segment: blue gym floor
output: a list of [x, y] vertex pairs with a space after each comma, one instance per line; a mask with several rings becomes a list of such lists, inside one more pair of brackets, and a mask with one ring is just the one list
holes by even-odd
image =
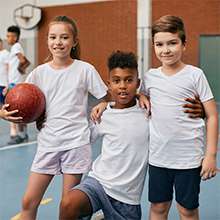
[[[36, 137], [37, 133], [35, 128], [35, 124], [29, 124], [28, 131], [30, 137], [30, 141], [29, 143], [12, 146], [7, 146], [9, 130], [9, 123], [0, 119], [0, 220], [19, 220], [19, 214], [21, 206], [21, 200], [24, 193], [29, 173], [29, 169], [31, 165], [36, 149]], [[215, 178], [205, 182], [202, 182], [201, 186], [200, 203], [200, 220], [220, 220], [220, 174], [219, 172]], [[54, 220], [58, 219], [58, 210], [60, 195], [60, 191], [62, 182], [60, 176], [56, 176], [49, 187], [40, 206], [37, 220]], [[147, 191], [148, 183], [146, 181], [142, 199], [143, 220], [147, 220], [149, 205], [147, 201]], [[175, 207], [175, 203], [174, 202], [169, 215], [169, 220], [178, 220], [178, 214]], [[100, 153], [100, 140], [93, 147], [93, 159]], [[218, 166], [220, 169], [220, 156], [218, 156]], [[220, 150], [220, 143], [219, 148]]]

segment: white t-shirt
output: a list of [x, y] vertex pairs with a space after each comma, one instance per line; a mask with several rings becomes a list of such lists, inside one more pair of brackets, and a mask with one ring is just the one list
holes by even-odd
[[201, 161], [204, 155], [205, 141], [205, 124], [204, 120], [200, 118], [194, 119], [189, 118], [187, 113], [184, 113], [183, 105], [186, 103], [185, 98], [189, 97], [194, 98], [195, 95], [199, 95], [200, 101], [205, 102], [213, 98], [212, 93], [205, 76], [202, 70], [191, 65], [186, 65], [183, 69], [174, 75], [170, 76], [165, 75], [161, 70], [161, 68], [151, 69], [145, 74], [141, 90], [150, 96], [152, 116], [150, 122], [150, 136], [149, 159], [149, 163], [155, 166], [177, 169], [186, 169], [199, 167], [201, 165]]
[[11, 48], [10, 50], [8, 68], [9, 66], [9, 73], [8, 71], [9, 77], [9, 83], [15, 83], [15, 84], [23, 82], [25, 80], [25, 76], [21, 74], [20, 73], [18, 70], [19, 60], [17, 56], [18, 53], [20, 53], [24, 55], [24, 51], [20, 43], [18, 42], [16, 42]]
[[149, 123], [144, 110], [136, 105], [132, 107], [123, 109], [114, 109], [108, 106], [107, 110], [102, 114], [101, 123], [92, 126], [92, 140], [94, 140], [98, 135], [103, 136], [102, 147], [101, 153], [93, 163], [92, 168], [88, 175], [97, 179], [102, 185], [106, 193], [111, 197], [117, 200], [125, 203], [134, 205], [139, 204], [144, 184], [145, 177], [147, 169], [148, 159], [149, 131]]
[[33, 83], [39, 87], [43, 92], [46, 98], [46, 121], [43, 128], [40, 131], [38, 137], [38, 149], [47, 152], [62, 151], [82, 146], [90, 142], [90, 132], [88, 124], [87, 115], [88, 92], [99, 99], [106, 95], [107, 88], [99, 75], [93, 66], [85, 62], [78, 60], [74, 60], [74, 62], [66, 68], [58, 70], [53, 69], [48, 63], [39, 66], [32, 71], [25, 81]]
[[0, 86], [7, 86], [8, 84], [8, 75], [7, 68], [8, 60], [9, 52], [5, 49], [4, 49], [0, 51]]

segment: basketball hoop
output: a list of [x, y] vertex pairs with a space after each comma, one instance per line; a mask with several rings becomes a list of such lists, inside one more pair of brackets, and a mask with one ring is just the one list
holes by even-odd
[[[31, 17], [25, 16], [20, 16], [20, 18], [24, 20], [26, 23], [30, 21], [28, 20], [32, 18]], [[18, 17], [19, 17], [19, 16], [18, 15]]]
[[19, 27], [23, 29], [28, 30], [35, 28], [37, 26], [41, 19], [41, 8], [31, 4], [25, 4], [19, 7], [14, 10], [13, 17], [15, 22]]

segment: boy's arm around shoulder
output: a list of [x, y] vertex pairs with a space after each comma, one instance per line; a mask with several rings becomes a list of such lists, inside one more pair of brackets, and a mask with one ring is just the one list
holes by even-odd
[[150, 101], [150, 97], [140, 92], [140, 94], [139, 92], [136, 96], [139, 102], [139, 106], [144, 109], [145, 108], [148, 112], [149, 115], [150, 113], [151, 106]]
[[147, 78], [150, 73], [151, 75], [151, 69], [146, 72], [145, 72], [143, 77], [141, 81], [140, 90], [139, 88], [139, 93], [136, 94], [137, 100], [138, 98], [139, 105], [140, 107], [144, 109], [144, 108], [147, 109], [147, 110], [150, 115], [151, 106], [150, 101], [149, 90], [146, 85], [148, 85], [148, 78]]
[[202, 163], [202, 167], [201, 174], [203, 180], [209, 179], [215, 176], [217, 168], [216, 167], [217, 145], [218, 145], [218, 114], [216, 104], [214, 100], [214, 98], [203, 103], [205, 111], [206, 117], [206, 150], [204, 159]]
[[109, 101], [111, 101], [111, 96], [109, 92], [107, 90], [107, 92], [106, 96], [101, 99], [100, 103], [93, 107], [91, 111], [90, 116], [91, 120], [95, 123], [97, 122], [99, 123], [101, 122], [101, 118], [102, 114], [106, 109]]

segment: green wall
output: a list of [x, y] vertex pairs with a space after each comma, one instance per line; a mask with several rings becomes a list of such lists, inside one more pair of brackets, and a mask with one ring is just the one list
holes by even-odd
[[200, 36], [200, 66], [203, 70], [205, 73], [211, 87], [216, 100], [220, 105], [220, 35], [215, 35], [211, 36], [205, 35], [204, 36]]

